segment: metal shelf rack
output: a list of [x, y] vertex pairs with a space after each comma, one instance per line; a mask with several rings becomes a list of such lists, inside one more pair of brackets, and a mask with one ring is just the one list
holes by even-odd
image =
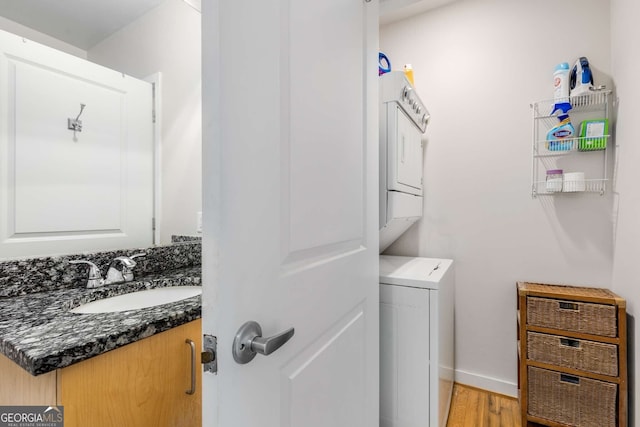
[[[597, 193], [602, 195], [606, 192], [608, 178], [607, 163], [608, 152], [611, 146], [612, 138], [610, 132], [600, 138], [605, 140], [604, 149], [580, 151], [580, 143], [587, 139], [578, 136], [581, 122], [585, 120], [598, 119], [606, 119], [611, 121], [612, 100], [612, 90], [600, 90], [584, 95], [569, 98], [572, 108], [568, 113], [576, 132], [575, 137], [563, 139], [561, 144], [550, 144], [546, 138], [548, 131], [558, 123], [557, 115], [551, 115], [555, 103], [554, 99], [539, 101], [531, 104], [533, 118], [532, 167], [531, 194], [533, 198], [544, 195], [558, 195], [582, 193]], [[546, 170], [561, 169], [565, 172], [584, 172], [585, 176], [584, 191], [547, 191], [546, 184]]]

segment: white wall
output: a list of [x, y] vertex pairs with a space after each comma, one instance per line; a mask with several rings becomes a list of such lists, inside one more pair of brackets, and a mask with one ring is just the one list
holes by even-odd
[[640, 206], [640, 193], [637, 186], [640, 181], [640, 139], [638, 135], [637, 121], [640, 116], [640, 88], [637, 83], [640, 72], [640, 55], [635, 45], [640, 38], [640, 27], [637, 19], [640, 14], [640, 4], [635, 0], [611, 0], [612, 56], [612, 68], [619, 99], [618, 117], [616, 127], [617, 156], [619, 160], [615, 190], [618, 197], [618, 217], [614, 250], [613, 290], [627, 299], [627, 308], [629, 324], [629, 354], [631, 394], [629, 403], [630, 413], [630, 426], [634, 425], [634, 416], [637, 420], [640, 406], [640, 394], [634, 389], [640, 378], [637, 368], [640, 363], [640, 354], [635, 347], [640, 340], [640, 330], [637, 325], [640, 312]]
[[32, 29], [16, 22], [0, 16], [0, 29], [20, 36], [25, 38], [76, 56], [85, 59], [87, 58], [87, 52], [77, 47]]
[[[540, 0], [533, 2], [502, 0], [476, 0], [458, 2], [381, 28], [380, 47], [389, 57], [395, 69], [400, 69], [405, 62], [413, 65], [417, 90], [432, 115], [426, 136], [425, 171], [425, 217], [389, 249], [386, 253], [454, 258], [456, 271], [456, 360], [458, 381], [515, 396], [517, 376], [516, 336], [516, 281], [530, 281], [611, 287], [612, 257], [612, 197], [585, 194], [531, 197], [531, 101], [552, 98], [552, 73], [557, 62], [572, 62], [579, 56], [587, 56], [595, 70], [596, 85], [610, 81], [610, 47], [609, 0]], [[559, 16], [572, 23], [564, 32], [559, 26]], [[578, 26], [570, 19], [579, 10]]]
[[196, 234], [196, 212], [202, 211], [201, 192], [201, 35], [200, 14], [181, 0], [167, 0], [159, 6], [89, 50], [88, 59], [138, 78], [144, 78], [157, 72], [162, 72], [161, 102], [162, 106], [162, 173], [161, 243], [169, 242], [171, 234]]

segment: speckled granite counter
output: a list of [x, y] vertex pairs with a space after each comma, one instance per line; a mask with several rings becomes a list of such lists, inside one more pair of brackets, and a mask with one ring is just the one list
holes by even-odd
[[105, 277], [111, 261], [118, 256], [145, 253], [144, 257], [136, 258], [135, 277], [144, 277], [153, 274], [201, 265], [201, 242], [194, 241], [143, 248], [105, 251], [10, 260], [0, 260], [0, 298], [17, 296], [61, 289], [82, 287], [86, 285], [88, 268], [85, 264], [71, 265], [69, 261], [76, 259], [81, 259], [93, 262], [100, 268], [102, 277]]
[[192, 242], [201, 242], [202, 240], [202, 236], [186, 235], [172, 235], [171, 238], [171, 243]]
[[201, 275], [200, 266], [196, 266], [145, 275], [132, 282], [112, 285], [94, 289], [78, 287], [0, 298], [0, 352], [34, 375], [41, 374], [58, 369], [197, 319], [201, 316], [201, 296], [192, 297], [178, 302], [137, 310], [115, 313], [81, 314], [70, 313], [69, 309], [91, 301], [134, 291], [169, 286], [188, 286], [201, 285]]

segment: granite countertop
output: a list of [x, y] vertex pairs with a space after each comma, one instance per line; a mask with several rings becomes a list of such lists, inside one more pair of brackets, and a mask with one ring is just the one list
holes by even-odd
[[146, 275], [128, 283], [115, 284], [93, 289], [80, 288], [62, 289], [19, 296], [0, 298], [0, 352], [32, 374], [37, 375], [56, 370], [197, 319], [201, 317], [201, 296], [196, 296], [173, 303], [136, 310], [112, 313], [74, 314], [68, 310], [88, 302], [139, 290], [170, 286], [201, 286], [201, 270], [198, 266]]

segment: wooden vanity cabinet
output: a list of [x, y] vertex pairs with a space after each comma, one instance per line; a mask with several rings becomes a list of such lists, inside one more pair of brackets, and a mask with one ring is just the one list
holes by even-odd
[[4, 355], [0, 354], [0, 406], [54, 405], [59, 404], [57, 397], [57, 371], [53, 371], [37, 376], [32, 375]]
[[[2, 380], [0, 387], [0, 405], [46, 405], [55, 404], [64, 406], [65, 427], [109, 427], [113, 426], [132, 427], [201, 427], [201, 389], [202, 369], [200, 365], [201, 339], [201, 320], [197, 320], [53, 372], [34, 377], [3, 356], [0, 365]], [[196, 345], [196, 385], [194, 394], [185, 393], [191, 386], [191, 349], [185, 339], [192, 339]]]

